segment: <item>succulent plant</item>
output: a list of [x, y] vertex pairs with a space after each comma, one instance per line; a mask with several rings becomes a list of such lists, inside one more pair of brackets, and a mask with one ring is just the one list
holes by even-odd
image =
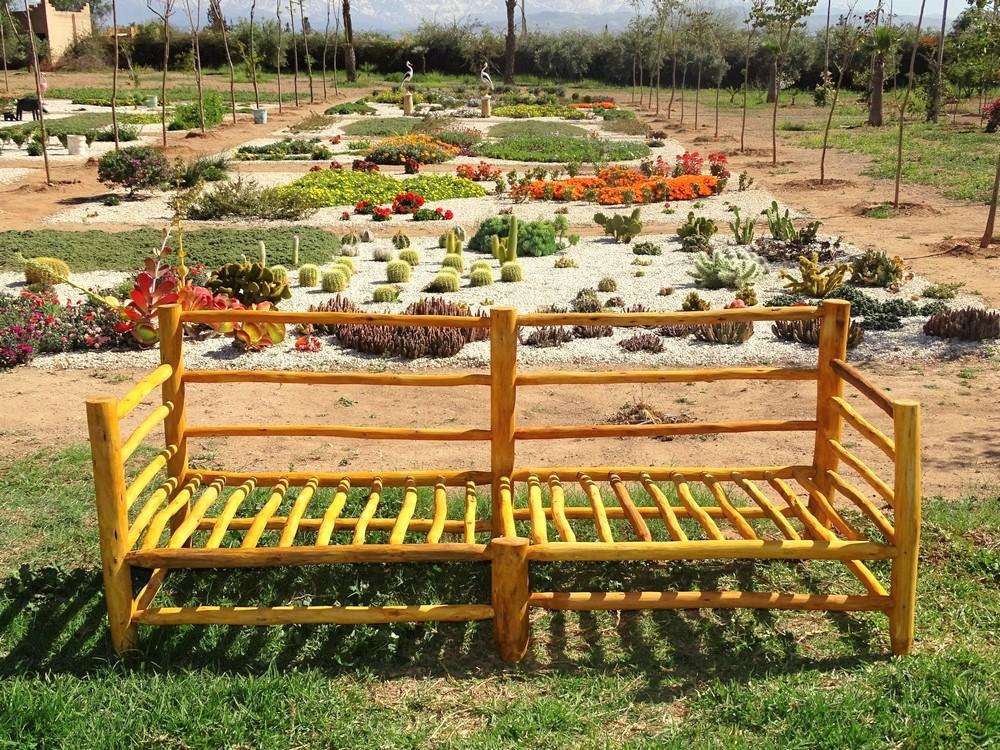
[[734, 236], [734, 240], [737, 245], [748, 245], [752, 243], [755, 235], [755, 221], [749, 218], [742, 220], [738, 207], [734, 206], [730, 209], [734, 215], [734, 220], [729, 222], [729, 226], [732, 231]]
[[460, 225], [455, 225], [451, 230], [459, 241], [464, 243], [467, 237], [465, 229]]
[[305, 287], [315, 287], [319, 285], [320, 277], [320, 271], [319, 267], [313, 264], [303, 264], [299, 269], [298, 273], [299, 285]]
[[579, 291], [573, 300], [572, 307], [575, 312], [586, 313], [594, 313], [602, 311], [602, 305], [595, 290], [591, 288], [584, 288]]
[[453, 231], [449, 231], [445, 236], [445, 241], [444, 248], [447, 254], [452, 255], [450, 254], [461, 255], [462, 253], [462, 242]]
[[[813, 346], [818, 346], [821, 323], [817, 318], [808, 320], [778, 320], [772, 326], [772, 331], [776, 337], [782, 340], [798, 342]], [[862, 343], [864, 338], [864, 330], [859, 322], [851, 320], [848, 332], [847, 348], [852, 349]]]
[[692, 327], [684, 325], [665, 325], [657, 328], [656, 331], [658, 335], [666, 337], [679, 338], [689, 336], [692, 332]]
[[604, 304], [604, 308], [625, 308], [625, 303], [624, 299], [620, 296], [614, 296], [607, 299]]
[[453, 268], [460, 272], [464, 271], [464, 263], [461, 255], [453, 254], [446, 254], [442, 261], [442, 268]]
[[341, 257], [357, 257], [359, 254], [359, 248], [357, 244], [350, 245], [343, 245], [339, 250], [338, 255]]
[[500, 268], [501, 281], [510, 283], [523, 281], [523, 268], [517, 262], [513, 261], [504, 263]]
[[670, 296], [674, 294], [676, 290], [672, 287], [666, 286], [668, 287], [661, 287], [658, 292], [658, 296]]
[[573, 327], [572, 331], [574, 336], [578, 338], [594, 338], [609, 337], [613, 335], [613, 328], [610, 326], [599, 325], [595, 326], [587, 326], [579, 325]]
[[407, 263], [412, 267], [416, 267], [420, 264], [420, 260], [418, 251], [414, 249], [404, 249], [399, 252], [398, 259]]
[[343, 292], [348, 287], [348, 279], [342, 266], [332, 270], [324, 272], [321, 279], [321, 286], [323, 291], [333, 293]]
[[567, 256], [560, 256], [555, 261], [554, 268], [558, 269], [575, 268], [579, 267], [576, 260]]
[[245, 306], [267, 302], [273, 305], [292, 296], [287, 282], [277, 281], [271, 270], [259, 263], [227, 263], [215, 272], [205, 285], [213, 294], [223, 294], [238, 301]]
[[753, 284], [766, 274], [768, 267], [766, 261], [750, 251], [740, 248], [720, 250], [711, 254], [700, 252], [696, 254], [694, 261], [694, 270], [687, 272], [694, 280], [697, 287], [709, 289], [718, 289], [723, 288], [736, 289]]
[[457, 269], [452, 266], [442, 266], [438, 273], [443, 273], [453, 275], [460, 278], [460, 273]]
[[664, 346], [660, 337], [652, 333], [638, 333], [619, 342], [619, 346], [625, 351], [632, 352], [636, 352], [643, 351], [651, 353], [658, 353], [663, 351]]
[[632, 250], [633, 254], [639, 256], [659, 256], [662, 254], [662, 250], [660, 246], [650, 241], [644, 241], [633, 245]]
[[387, 262], [393, 259], [393, 252], [386, 248], [374, 248], [372, 255], [372, 259], [377, 262]]
[[360, 235], [354, 231], [350, 231], [341, 237], [341, 246], [351, 246], [359, 244], [361, 241]]
[[283, 265], [275, 265], [270, 267], [270, 269], [276, 281], [288, 284], [288, 271]]
[[494, 277], [491, 267], [482, 267], [474, 268], [470, 271], [469, 278], [470, 286], [475, 287], [488, 286], [494, 284]]
[[710, 309], [709, 303], [702, 298], [696, 292], [692, 291], [685, 298], [682, 303], [681, 311], [706, 311]]
[[410, 280], [412, 271], [411, 266], [403, 260], [396, 260], [389, 262], [386, 266], [386, 279], [390, 282], [394, 284], [406, 283]]
[[605, 277], [600, 279], [597, 286], [598, 291], [606, 293], [617, 291], [617, 283], [615, 279], [611, 277]]
[[851, 280], [853, 284], [891, 289], [898, 289], [905, 276], [905, 268], [902, 260], [899, 256], [891, 257], [883, 250], [868, 249], [861, 255], [854, 257], [851, 261]]
[[574, 339], [573, 333], [568, 328], [557, 326], [546, 326], [544, 327], [536, 328], [524, 339], [524, 343], [529, 346], [542, 347], [557, 347]]
[[640, 208], [635, 208], [629, 216], [620, 214], [609, 216], [599, 212], [594, 215], [593, 219], [604, 231], [605, 235], [614, 237], [616, 243], [630, 243], [642, 230], [643, 223], [640, 219]]
[[771, 206], [766, 209], [762, 212], [767, 218], [768, 227], [771, 235], [774, 239], [788, 242], [792, 242], [798, 237], [788, 209], [781, 215], [776, 201], [772, 201]]
[[[734, 345], [743, 343], [753, 336], [754, 332], [753, 322], [745, 320], [735, 320], [714, 324], [696, 326], [693, 331], [695, 338], [711, 343]], [[746, 304], [741, 300], [737, 299], [727, 305], [725, 309], [745, 308]]]
[[392, 237], [392, 245], [398, 250], [402, 250], [410, 247], [411, 243], [410, 239], [406, 234], [401, 231], [397, 231]]
[[44, 257], [29, 258], [25, 263], [24, 272], [25, 280], [28, 285], [38, 285], [44, 287], [50, 287], [58, 283], [64, 278], [70, 278], [70, 269], [67, 263], [58, 258]]
[[[344, 296], [337, 294], [337, 295], [317, 305], [312, 305], [308, 308], [310, 312], [357, 312], [359, 308], [350, 300]], [[316, 331], [320, 333], [331, 334], [336, 334], [340, 326], [336, 325], [330, 325], [320, 324], [315, 326]]]
[[696, 217], [692, 210], [688, 215], [685, 223], [679, 226], [677, 230], [677, 235], [683, 240], [690, 237], [702, 237], [706, 242], [706, 246], [709, 239], [717, 233], [718, 227], [714, 221], [706, 217]]
[[1000, 338], [1000, 312], [991, 312], [985, 308], [967, 308], [946, 310], [931, 316], [924, 326], [924, 333], [931, 336], [974, 341]]
[[822, 298], [843, 284], [843, 280], [851, 268], [845, 264], [821, 266], [816, 252], [807, 256], [803, 255], [799, 257], [799, 269], [800, 279], [785, 271], [781, 271], [779, 275], [788, 282], [783, 286], [792, 293], [804, 295], [813, 298]]
[[737, 290], [735, 298], [741, 300], [748, 306], [754, 306], [758, 304], [758, 297], [753, 286], [743, 286]]
[[425, 287], [425, 291], [441, 293], [456, 292], [459, 290], [460, 282], [458, 275], [453, 273], [449, 273], [442, 271], [434, 277], [430, 283]]
[[711, 253], [711, 243], [710, 239], [698, 234], [694, 234], [681, 239], [681, 249], [686, 252], [693, 253], [700, 252]]
[[492, 270], [492, 266], [490, 262], [485, 260], [478, 260], [473, 262], [470, 268], [470, 272], [474, 272], [478, 269], [484, 268], [488, 270]]
[[376, 286], [373, 291], [373, 302], [381, 303], [397, 302], [400, 292], [399, 288], [391, 284]]
[[490, 236], [491, 251], [493, 256], [502, 264], [512, 262], [516, 262], [518, 256], [519, 224], [516, 216], [511, 215], [507, 227], [507, 237], [501, 238], [495, 234]]
[[341, 256], [334, 259], [334, 266], [340, 266], [348, 270], [348, 279], [355, 272], [355, 264], [353, 258]]
[[361, 242], [365, 243], [369, 243], [374, 241], [375, 237], [374, 233], [369, 229], [366, 228], [359, 233], [358, 236]]

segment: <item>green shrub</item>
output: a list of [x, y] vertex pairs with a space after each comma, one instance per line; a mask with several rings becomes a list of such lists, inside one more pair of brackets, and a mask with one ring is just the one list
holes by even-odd
[[254, 180], [239, 178], [218, 184], [213, 190], [204, 192], [187, 210], [187, 218], [198, 220], [209, 220], [231, 218], [251, 218], [267, 220], [299, 220], [307, 217], [314, 213], [316, 207], [303, 196], [280, 188], [261, 188]]
[[496, 142], [483, 142], [472, 150], [479, 157], [527, 162], [575, 162], [588, 163], [631, 160], [649, 155], [650, 151], [645, 143], [559, 136], [544, 136], [527, 134], [508, 137]]
[[360, 114], [364, 115], [375, 114], [376, 110], [372, 107], [363, 99], [357, 101], [338, 104], [330, 107], [325, 110], [324, 114], [329, 115], [349, 115]]
[[376, 172], [359, 172], [344, 170], [323, 170], [307, 174], [288, 185], [278, 188], [282, 193], [295, 194], [308, 204], [316, 207], [352, 205], [364, 200], [376, 204], [391, 203], [400, 192], [414, 192], [428, 201], [438, 201], [456, 198], [479, 197], [486, 195], [484, 188], [474, 182], [451, 175], [419, 175], [402, 180]]
[[516, 262], [506, 262], [501, 267], [501, 281], [510, 283], [523, 281], [523, 268]]
[[333, 155], [332, 151], [323, 144], [319, 138], [303, 139], [286, 138], [274, 143], [256, 146], [250, 145], [241, 146], [237, 149], [236, 158], [243, 161], [315, 160], [329, 160]]
[[409, 134], [418, 128], [422, 122], [418, 119], [411, 117], [382, 117], [369, 120], [360, 120], [343, 126], [343, 133], [349, 136], [382, 137], [388, 137]]
[[305, 287], [315, 287], [319, 285], [320, 277], [320, 271], [319, 267], [313, 264], [303, 264], [298, 270], [299, 285]]
[[515, 122], [517, 123], [506, 122], [493, 125], [489, 130], [489, 135], [497, 139], [501, 139], [518, 136], [548, 136], [584, 138], [588, 136], [588, 130], [580, 126], [564, 122], [540, 121]]
[[457, 292], [460, 286], [460, 281], [457, 273], [449, 273], [442, 271], [426, 286], [425, 291], [438, 293]]
[[377, 286], [373, 291], [373, 302], [380, 303], [388, 303], [397, 301], [399, 297], [400, 291], [395, 285], [388, 284]]
[[345, 291], [348, 285], [348, 280], [343, 268], [337, 268], [332, 270], [324, 272], [322, 276], [321, 285], [323, 291], [331, 293], [337, 293]]
[[405, 262], [412, 267], [416, 267], [420, 264], [419, 251], [409, 248], [400, 251], [398, 256], [400, 260]]
[[386, 267], [386, 276], [387, 280], [395, 284], [408, 282], [411, 277], [411, 265], [405, 261], [401, 259], [389, 262]]
[[[179, 104], [175, 107], [174, 116], [171, 126], [175, 129], [191, 130], [201, 127], [198, 102]], [[220, 95], [213, 91], [206, 91], [203, 97], [203, 104], [205, 124], [205, 128], [215, 128], [222, 123], [225, 113]]]
[[173, 173], [170, 178], [171, 183], [178, 184], [184, 188], [190, 188], [200, 182], [217, 182], [225, 179], [229, 166], [228, 160], [223, 156], [217, 157], [202, 157], [186, 162], [178, 159], [174, 166]]
[[169, 179], [170, 171], [167, 161], [160, 150], [149, 146], [133, 146], [114, 151], [110, 151], [101, 156], [98, 162], [98, 180], [109, 185], [120, 185], [128, 189], [130, 193], [140, 190], [161, 186]]
[[471, 270], [469, 276], [470, 286], [475, 287], [488, 286], [494, 284], [494, 278], [492, 270], [489, 266], [485, 267], [480, 266]]

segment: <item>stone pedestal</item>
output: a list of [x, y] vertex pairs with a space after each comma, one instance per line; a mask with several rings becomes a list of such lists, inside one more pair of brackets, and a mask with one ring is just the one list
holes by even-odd
[[67, 136], [67, 150], [69, 155], [78, 156], [87, 153], [88, 148], [87, 148], [85, 135], [71, 134]]
[[403, 94], [402, 105], [404, 116], [409, 116], [413, 114], [413, 93], [408, 91]]
[[491, 117], [492, 112], [491, 101], [491, 96], [487, 94], [482, 98], [481, 103], [481, 111], [482, 117], [486, 118]]

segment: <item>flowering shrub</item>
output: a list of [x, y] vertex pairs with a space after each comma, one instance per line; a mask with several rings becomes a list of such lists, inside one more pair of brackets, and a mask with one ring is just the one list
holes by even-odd
[[605, 110], [616, 109], [616, 104], [612, 101], [593, 101], [591, 102], [577, 102], [570, 105], [574, 108], [584, 110]]
[[416, 159], [412, 158], [406, 158], [404, 162], [404, 174], [415, 174], [419, 173], [420, 167], [420, 163]]
[[673, 171], [673, 166], [661, 156], [657, 156], [656, 160], [654, 161], [647, 157], [642, 160], [639, 166], [639, 170], [644, 175], [648, 177], [658, 176], [663, 177], [670, 176]]
[[332, 170], [343, 170], [343, 164], [336, 160], [332, 160], [329, 167]]
[[376, 206], [372, 201], [367, 200], [363, 200], [355, 203], [354, 213], [360, 215], [370, 215], [374, 214]]
[[723, 189], [731, 174], [728, 168], [728, 157], [723, 153], [719, 152], [709, 153], [710, 174], [716, 177], [723, 186], [719, 188], [720, 192]]
[[983, 108], [983, 114], [986, 119], [985, 128], [985, 132], [990, 133], [996, 132], [1000, 127], [1000, 99], [997, 99], [992, 102]]
[[355, 206], [360, 201], [366, 201], [374, 205], [391, 203], [401, 191], [415, 194], [428, 201], [438, 201], [456, 198], [481, 197], [487, 193], [482, 187], [468, 180], [450, 175], [420, 175], [402, 180], [378, 173], [330, 170], [306, 174], [289, 185], [277, 188], [281, 194], [298, 196], [307, 204], [313, 207], [332, 206]]
[[560, 117], [566, 119], [582, 119], [586, 116], [585, 112], [567, 106], [551, 104], [515, 104], [513, 105], [494, 107], [493, 116], [521, 119], [540, 117]]
[[458, 165], [456, 169], [456, 173], [458, 177], [477, 182], [492, 182], [501, 177], [502, 172], [500, 168], [494, 167], [485, 161], [481, 161], [476, 165], [466, 164]]
[[101, 182], [110, 185], [120, 185], [128, 189], [131, 195], [138, 190], [156, 187], [166, 182], [169, 178], [171, 171], [167, 160], [159, 150], [148, 146], [132, 146], [116, 151], [111, 151], [101, 156], [98, 165], [98, 177]]
[[704, 166], [704, 158], [697, 152], [685, 152], [679, 156], [672, 173], [672, 176], [677, 177], [684, 175], [700, 175]]
[[385, 139], [370, 150], [366, 156], [366, 160], [378, 164], [404, 164], [410, 158], [420, 164], [441, 163], [458, 155], [461, 150], [457, 147], [435, 139], [425, 134], [410, 134]]
[[297, 351], [306, 352], [318, 352], [322, 347], [322, 342], [315, 336], [307, 334], [300, 337], [295, 342], [294, 347]]
[[372, 221], [380, 222], [389, 221], [393, 212], [392, 208], [379, 206], [375, 208], [372, 217]]
[[420, 208], [413, 212], [413, 221], [419, 221], [453, 220], [455, 214], [450, 210], [444, 210], [441, 206], [432, 210], [428, 208]]
[[511, 191], [511, 196], [517, 200], [551, 200], [568, 201], [581, 200], [605, 205], [640, 204], [674, 200], [691, 200], [716, 194], [720, 190], [718, 178], [711, 175], [693, 175], [685, 174], [676, 177], [648, 176], [637, 170], [617, 166], [602, 169], [596, 177], [579, 177], [560, 180], [536, 180], [517, 185]]
[[[378, 165], [374, 162], [363, 159], [355, 159], [352, 163], [352, 171], [359, 172], [379, 172], [380, 170]], [[335, 168], [332, 165], [331, 163], [331, 168]]]
[[413, 214], [424, 205], [425, 201], [423, 197], [412, 192], [399, 193], [395, 198], [392, 204], [392, 213], [401, 214]]

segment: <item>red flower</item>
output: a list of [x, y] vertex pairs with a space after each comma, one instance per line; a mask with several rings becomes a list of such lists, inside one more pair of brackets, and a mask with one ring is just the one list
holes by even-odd
[[444, 216], [445, 220], [451, 220], [454, 218], [454, 214], [452, 210], [447, 210], [444, 212]]

